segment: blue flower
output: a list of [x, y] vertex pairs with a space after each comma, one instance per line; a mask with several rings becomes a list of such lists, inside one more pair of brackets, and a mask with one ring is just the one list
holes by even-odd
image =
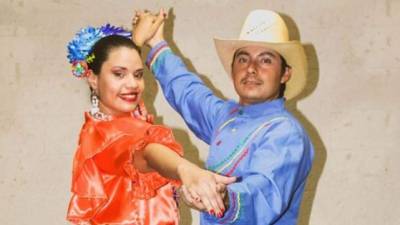
[[127, 38], [129, 38], [131, 37], [131, 33], [125, 30], [121, 27], [110, 26], [112, 25], [109, 24], [103, 25], [105, 26], [100, 27], [101, 32], [105, 35], [104, 36], [114, 35], [118, 35], [123, 36]]
[[117, 27], [107, 24], [98, 28], [92, 27], [90, 26], [86, 28], [81, 29], [75, 36], [72, 41], [68, 45], [68, 53], [67, 57], [68, 57], [70, 63], [72, 63], [85, 60], [91, 49], [97, 41], [104, 37], [112, 35], [119, 35], [127, 38], [131, 38], [131, 33], [125, 30], [121, 27]]

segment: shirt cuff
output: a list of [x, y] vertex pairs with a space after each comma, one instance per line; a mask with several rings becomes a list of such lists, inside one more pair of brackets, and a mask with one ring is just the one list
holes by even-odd
[[158, 43], [150, 50], [150, 51], [148, 55], [145, 63], [149, 69], [153, 69], [151, 67], [159, 56], [161, 55], [161, 53], [168, 49], [169, 49], [168, 43], [166, 41], [162, 41]]

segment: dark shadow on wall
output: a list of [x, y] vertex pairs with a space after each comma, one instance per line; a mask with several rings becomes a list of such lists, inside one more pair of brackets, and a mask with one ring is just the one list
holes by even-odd
[[[184, 157], [191, 162], [195, 163], [201, 167], [203, 167], [204, 163], [200, 158], [198, 148], [192, 143], [188, 134], [189, 130], [175, 129], [173, 129], [174, 134], [178, 142], [183, 146], [185, 151], [185, 155]], [[180, 213], [180, 224], [183, 225], [189, 225], [193, 224], [193, 220], [191, 214], [189, 206], [188, 208], [182, 201], [179, 203]]]
[[[295, 98], [287, 102], [287, 107], [301, 123], [308, 133], [314, 146], [315, 152], [315, 156], [313, 166], [308, 179], [305, 190], [302, 203], [300, 210], [298, 224], [301, 225], [308, 225], [309, 223], [313, 204], [315, 197], [318, 184], [326, 163], [327, 157], [327, 150], [317, 130], [307, 117], [297, 109], [297, 102], [309, 96], [315, 89], [318, 83], [319, 77], [319, 65], [315, 47], [311, 44], [303, 44], [306, 53], [308, 65], [307, 84], [302, 93]], [[288, 15], [280, 14], [282, 16], [288, 27], [289, 31], [290, 40], [301, 40], [300, 37], [299, 32], [295, 23]]]
[[[194, 73], [199, 76], [208, 88], [210, 88], [215, 95], [223, 99], [227, 99], [222, 93], [222, 92], [215, 87], [207, 76], [199, 73], [194, 67], [192, 62], [184, 56], [178, 47], [173, 39], [173, 32], [175, 16], [172, 7], [168, 13], [168, 18], [165, 25], [164, 32], [164, 36], [173, 52], [181, 58], [185, 64], [189, 71]], [[191, 142], [187, 133], [191, 132], [189, 129], [185, 130], [178, 129], [174, 129], [174, 133], [178, 141], [184, 146], [185, 150], [185, 158], [194, 163], [204, 168], [204, 162], [200, 159], [199, 155], [199, 151], [197, 147]], [[189, 208], [181, 202], [180, 205], [180, 211], [181, 215], [180, 225], [193, 225], [193, 219]], [[208, 151], [208, 149], [205, 150]]]
[[[164, 32], [164, 36], [170, 47], [176, 55], [180, 56], [189, 70], [197, 74], [216, 95], [222, 98], [224, 97], [221, 92], [215, 88], [207, 77], [196, 72], [194, 67], [190, 60], [186, 59], [178, 48], [176, 44], [173, 39], [173, 32], [174, 22], [175, 16], [172, 7], [168, 13], [168, 18], [165, 23]], [[186, 129], [175, 128], [171, 127], [175, 136], [176, 140], [183, 146], [185, 155], [184, 157], [190, 161], [201, 167], [204, 167], [204, 162], [200, 158], [199, 153], [199, 149], [194, 145], [190, 139], [189, 134], [190, 130], [188, 128]], [[153, 105], [156, 96], [160, 89], [154, 77], [149, 70], [146, 70], [145, 81], [146, 86], [145, 93], [143, 97], [145, 101], [146, 106], [151, 113], [155, 114], [156, 111], [155, 108], [158, 107]], [[190, 208], [186, 206], [183, 202], [180, 202], [180, 225], [189, 225], [193, 224], [193, 219], [191, 213]], [[155, 115], [155, 124], [164, 124], [163, 117], [159, 115]], [[143, 56], [146, 57], [148, 53], [149, 49], [143, 49]]]
[[[168, 14], [168, 19], [166, 23], [165, 32], [164, 34], [167, 41], [172, 51], [182, 59], [189, 71], [193, 72], [194, 73], [199, 76], [208, 88], [210, 88], [215, 95], [223, 99], [227, 99], [226, 98], [219, 89], [218, 89], [214, 86], [210, 80], [207, 75], [200, 74], [194, 67], [192, 62], [183, 55], [176, 44], [173, 39], [173, 21], [175, 20], [175, 16], [173, 13], [173, 9], [170, 9], [169, 13]], [[191, 38], [197, 38], [194, 36], [188, 36]], [[219, 63], [221, 62], [216, 62]]]

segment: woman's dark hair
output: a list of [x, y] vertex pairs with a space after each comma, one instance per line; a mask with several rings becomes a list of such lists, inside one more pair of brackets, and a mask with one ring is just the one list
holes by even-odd
[[87, 63], [88, 64], [88, 68], [92, 70], [94, 74], [98, 75], [100, 73], [102, 64], [108, 59], [109, 54], [113, 49], [121, 47], [125, 47], [135, 49], [140, 55], [140, 48], [134, 44], [134, 42], [130, 39], [122, 36], [116, 35], [109, 35], [111, 36], [104, 37], [97, 41], [92, 48], [88, 55], [90, 56], [94, 55], [94, 59]]

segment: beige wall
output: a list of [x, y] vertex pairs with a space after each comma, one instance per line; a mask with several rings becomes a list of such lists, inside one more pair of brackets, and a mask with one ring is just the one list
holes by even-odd
[[[235, 96], [229, 81], [218, 61], [212, 40], [214, 36], [233, 38], [237, 36], [242, 22], [249, 11], [258, 8], [273, 9], [285, 14], [295, 37], [300, 37], [305, 44], [310, 61], [310, 82], [304, 97], [288, 105], [306, 126], [316, 146], [316, 159], [303, 204], [300, 224], [323, 225], [339, 224], [360, 225], [400, 225], [400, 120], [399, 86], [400, 82], [400, 28], [400, 0], [339, 0], [331, 1], [297, 0], [241, 1], [237, 0], [153, 1], [146, 0], [136, 1], [20, 0], [0, 0], [0, 96], [2, 100], [0, 107], [0, 225], [67, 224], [64, 219], [69, 196], [72, 158], [82, 120], [82, 112], [88, 108], [88, 92], [85, 82], [73, 78], [66, 57], [66, 44], [78, 29], [88, 25], [100, 25], [106, 22], [128, 26], [134, 9], [171, 7], [174, 20], [168, 24], [169, 34], [182, 55], [187, 57], [191, 68], [208, 78], [218, 90], [226, 96]], [[188, 132], [181, 119], [165, 102], [155, 82], [149, 74], [146, 99], [149, 107], [156, 113], [158, 121], [171, 126], [186, 149], [189, 158], [199, 163], [206, 156], [207, 146]], [[183, 225], [198, 224], [198, 214], [183, 208]]]

